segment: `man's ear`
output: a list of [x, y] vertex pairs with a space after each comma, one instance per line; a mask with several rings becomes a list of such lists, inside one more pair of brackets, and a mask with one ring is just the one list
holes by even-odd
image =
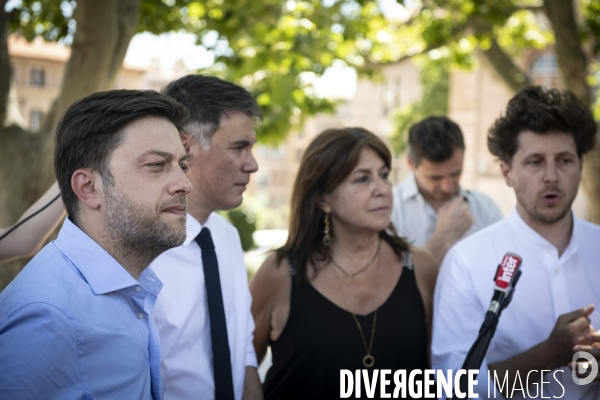
[[510, 165], [504, 161], [500, 160], [500, 167], [502, 175], [506, 183], [509, 187], [513, 186], [512, 178], [510, 174]]
[[102, 204], [102, 189], [103, 185], [101, 177], [98, 173], [85, 168], [86, 169], [79, 169], [74, 172], [71, 179], [71, 186], [75, 194], [82, 203], [89, 208], [94, 209], [98, 209]]
[[188, 133], [182, 132], [181, 131], [180, 137], [186, 153], [186, 155], [190, 156], [190, 147], [192, 138]]
[[410, 157], [407, 157], [407, 163], [411, 171], [415, 171], [417, 167], [414, 163]]

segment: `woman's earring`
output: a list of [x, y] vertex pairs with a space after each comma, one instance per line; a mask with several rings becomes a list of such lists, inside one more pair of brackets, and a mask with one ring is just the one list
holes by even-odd
[[330, 224], [329, 213], [325, 213], [324, 226], [324, 236], [322, 240], [323, 245], [327, 246], [328, 248], [331, 244], [331, 240], [332, 241], [330, 234], [329, 236], [330, 228]]

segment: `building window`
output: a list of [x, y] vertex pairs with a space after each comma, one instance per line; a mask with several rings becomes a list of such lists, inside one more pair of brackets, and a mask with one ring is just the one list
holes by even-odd
[[556, 57], [554, 53], [546, 52], [540, 55], [533, 63], [531, 69], [531, 78], [534, 84], [549, 87], [560, 87], [560, 80]]
[[40, 68], [35, 68], [31, 70], [31, 85], [33, 86], [40, 87], [44, 87], [45, 85], [45, 73], [44, 69]]
[[38, 110], [32, 110], [30, 113], [30, 129], [32, 132], [36, 132], [40, 129], [43, 116], [42, 112]]

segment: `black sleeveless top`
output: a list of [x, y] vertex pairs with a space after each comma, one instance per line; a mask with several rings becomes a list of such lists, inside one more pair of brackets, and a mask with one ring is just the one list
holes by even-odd
[[[427, 346], [428, 342], [424, 304], [416, 284], [410, 253], [404, 253], [405, 264], [400, 279], [387, 300], [378, 310], [372, 352], [375, 362], [374, 366], [368, 369], [361, 362], [366, 353], [357, 325], [351, 313], [342, 309], [323, 296], [309, 283], [297, 285], [292, 281], [292, 287], [289, 316], [285, 327], [277, 341], [271, 343], [273, 363], [267, 374], [263, 387], [265, 400], [299, 400], [338, 399], [340, 394], [340, 369], [347, 369], [353, 373], [358, 369], [367, 369], [372, 378], [372, 369], [392, 369], [392, 374], [386, 377], [391, 380], [386, 392], [391, 394], [394, 390], [393, 371], [400, 369], [407, 369], [406, 381], [411, 370], [428, 368]], [[374, 313], [364, 316], [357, 315], [368, 345], [371, 336]], [[380, 391], [378, 378], [375, 398], [379, 398]], [[361, 395], [366, 398], [363, 383]], [[293, 276], [295, 271], [290, 267]]]

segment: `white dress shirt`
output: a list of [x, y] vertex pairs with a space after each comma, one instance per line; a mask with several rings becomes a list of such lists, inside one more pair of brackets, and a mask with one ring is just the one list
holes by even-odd
[[187, 238], [182, 246], [166, 251], [150, 265], [163, 282], [163, 288], [155, 306], [155, 317], [160, 336], [161, 374], [164, 380], [164, 399], [214, 399], [214, 380], [210, 326], [200, 246], [194, 240], [204, 226], [209, 229], [215, 246], [219, 269], [230, 350], [235, 398], [242, 399], [246, 366], [258, 367], [253, 342], [254, 322], [250, 311], [251, 299], [240, 239], [237, 230], [220, 215], [212, 213], [203, 226], [188, 213], [187, 218]]
[[[504, 361], [529, 349], [548, 338], [559, 316], [592, 304], [600, 307], [600, 266], [598, 261], [600, 238], [600, 227], [574, 217], [573, 233], [569, 245], [559, 258], [557, 249], [522, 220], [515, 208], [507, 218], [465, 239], [452, 247], [444, 259], [435, 289], [432, 352], [432, 366], [436, 369], [461, 369], [467, 353], [477, 336], [493, 294], [494, 280], [497, 267], [506, 252], [514, 252], [522, 257], [522, 275], [516, 287], [512, 301], [501, 315], [497, 330], [492, 341], [478, 377], [480, 398], [487, 398], [488, 378], [488, 364]], [[555, 375], [564, 387], [564, 399], [600, 399], [600, 383], [595, 382], [585, 386], [574, 385], [570, 370], [566, 365]], [[544, 396], [560, 398], [563, 390], [551, 373], [544, 380]], [[590, 317], [593, 327], [600, 328], [600, 311], [595, 311]], [[523, 398], [520, 391], [515, 391], [515, 398]], [[535, 396], [534, 386], [530, 388], [530, 396]], [[527, 376], [521, 376], [524, 385]], [[490, 386], [493, 399], [493, 381]], [[498, 393], [495, 398], [503, 398]]]
[[[403, 182], [393, 188], [394, 203], [392, 217], [392, 221], [399, 235], [408, 238], [409, 242], [419, 247], [423, 247], [429, 240], [437, 227], [438, 214], [424, 198], [419, 190], [413, 172]], [[467, 199], [469, 209], [473, 217], [474, 222], [462, 238], [468, 236], [489, 225], [502, 219], [503, 215], [499, 208], [493, 200], [481, 192], [460, 189], [460, 195]]]

